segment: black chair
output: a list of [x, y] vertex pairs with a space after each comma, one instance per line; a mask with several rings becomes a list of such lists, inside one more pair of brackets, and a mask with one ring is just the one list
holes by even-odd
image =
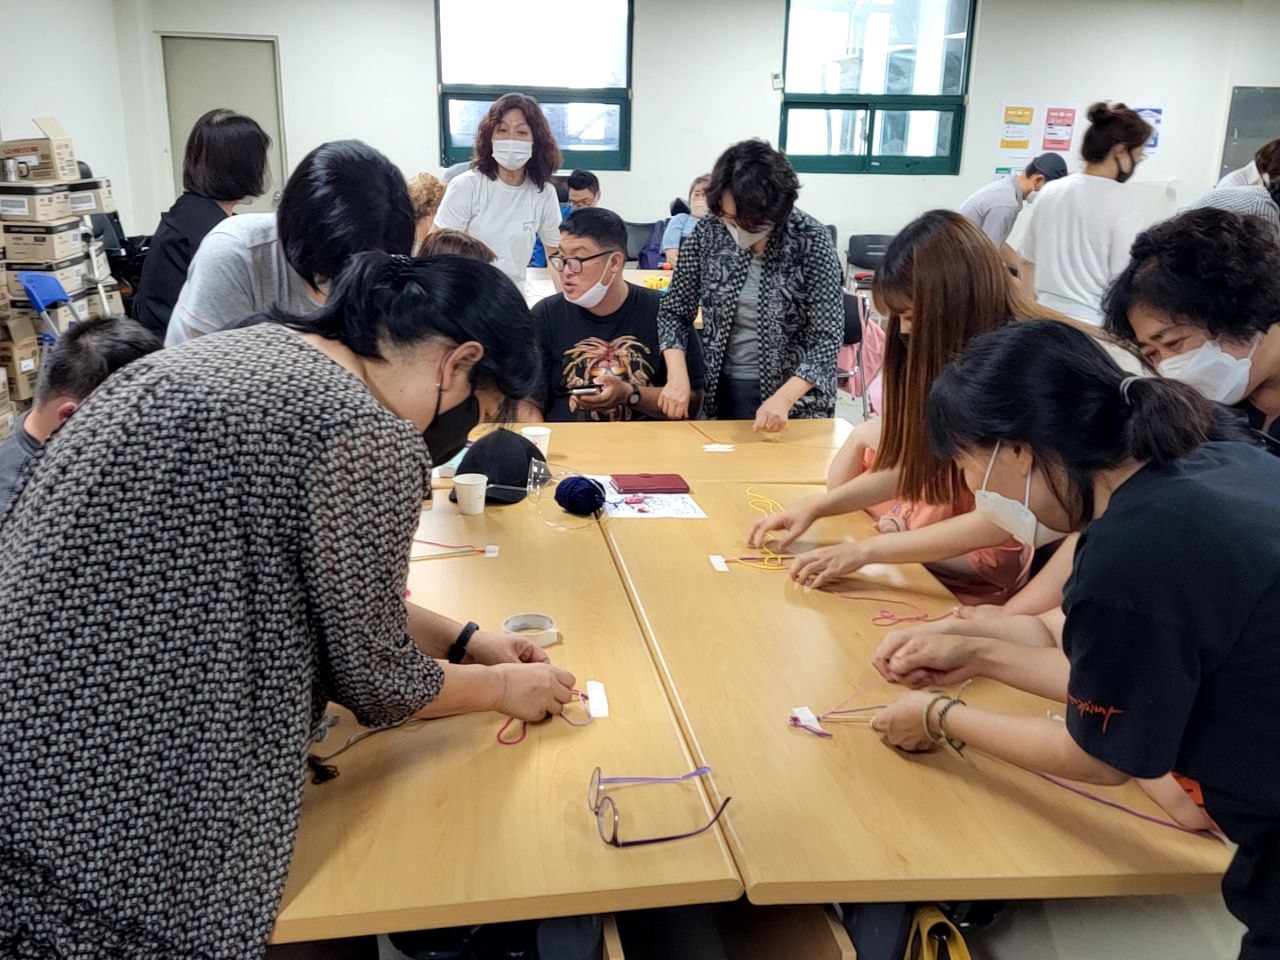
[[869, 278], [859, 282], [853, 276], [856, 272], [873, 273], [881, 266], [888, 246], [894, 237], [888, 235], [866, 234], [856, 234], [849, 237], [846, 258], [846, 284], [853, 279], [856, 285], [869, 286]]
[[869, 413], [862, 351], [863, 335], [863, 298], [857, 293], [845, 292], [843, 296], [844, 314], [844, 328], [843, 341], [844, 345], [855, 347], [856, 363], [853, 371], [837, 371], [837, 380], [853, 379], [859, 388], [863, 419], [867, 419]]
[[627, 234], [627, 259], [631, 261], [638, 261], [640, 251], [649, 241], [655, 229], [662, 221], [644, 223], [624, 222]]
[[691, 210], [684, 198], [674, 198], [669, 205], [669, 211], [671, 218], [681, 213], [690, 214]]

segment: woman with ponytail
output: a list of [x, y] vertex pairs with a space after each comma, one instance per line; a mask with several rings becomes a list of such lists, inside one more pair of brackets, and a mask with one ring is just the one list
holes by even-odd
[[1126, 186], [1140, 161], [1153, 128], [1126, 104], [1096, 103], [1090, 107], [1088, 117], [1091, 122], [1080, 147], [1085, 169], [1048, 184], [1037, 201], [1020, 252], [1024, 263], [1019, 279], [1041, 304], [1068, 316], [1097, 325], [1102, 321], [1101, 303], [1108, 284], [1127, 264], [1131, 245], [1141, 226], [1141, 217], [1134, 192]]
[[459, 256], [413, 261], [400, 255], [355, 255], [320, 311], [306, 318], [210, 335], [138, 361], [100, 387], [35, 460], [0, 525], [0, 634], [4, 643], [0, 784], [0, 939], [21, 955], [53, 942], [65, 956], [262, 956], [274, 921], [297, 829], [306, 753], [329, 700], [349, 708], [366, 727], [488, 709], [532, 721], [568, 702], [574, 680], [525, 639], [479, 630], [405, 601], [408, 561], [432, 462], [452, 457], [478, 419], [477, 406], [507, 407], [533, 394], [538, 347], [524, 298], [496, 267]]
[[[1129, 377], [1082, 332], [1060, 323], [1028, 322], [980, 336], [938, 379], [931, 390], [926, 427], [936, 455], [953, 460], [976, 492], [978, 512], [1021, 539], [1055, 531], [1083, 531], [1066, 591], [1057, 680], [1042, 680], [1041, 694], [1066, 701], [1066, 724], [1042, 717], [1002, 715], [925, 691], [907, 693], [874, 718], [873, 726], [891, 746], [911, 750], [949, 742], [1046, 774], [1103, 784], [1162, 777], [1174, 771], [1200, 782], [1207, 813], [1239, 848], [1222, 884], [1227, 907], [1247, 926], [1242, 958], [1280, 956], [1280, 677], [1280, 462], [1249, 443], [1222, 411], [1190, 385], [1169, 379]], [[940, 686], [983, 671], [972, 662], [913, 664], [894, 654], [877, 664], [891, 681], [924, 666]]]

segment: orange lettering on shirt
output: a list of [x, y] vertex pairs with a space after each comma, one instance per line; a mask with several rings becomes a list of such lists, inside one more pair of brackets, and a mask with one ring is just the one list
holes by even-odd
[[1082, 718], [1088, 715], [1098, 715], [1102, 717], [1101, 731], [1106, 734], [1110, 719], [1114, 716], [1125, 712], [1113, 706], [1105, 706], [1090, 700], [1080, 700], [1068, 694], [1068, 703], [1077, 709]]

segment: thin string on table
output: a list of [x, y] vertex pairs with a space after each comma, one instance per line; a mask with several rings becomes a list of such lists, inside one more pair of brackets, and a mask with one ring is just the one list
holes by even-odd
[[[909, 607], [912, 612], [906, 615], [896, 614], [891, 609], [883, 608], [870, 620], [873, 626], [890, 627], [906, 623], [936, 622], [951, 616], [953, 612], [932, 616], [922, 607], [912, 601], [850, 593], [829, 588], [822, 588], [823, 592], [842, 599], [855, 602], [872, 602]], [[763, 570], [781, 570], [786, 568], [786, 563], [795, 558], [791, 555], [777, 553], [765, 542], [760, 548], [761, 555], [730, 558], [726, 561]], [[779, 502], [749, 487], [746, 491], [749, 508], [766, 517], [784, 509]]]
[[711, 436], [702, 429], [692, 420], [686, 420], [685, 422], [697, 432], [706, 440], [710, 443], [718, 444], [721, 443]]
[[[1139, 819], [1164, 827], [1195, 835], [1220, 839], [1215, 832], [1188, 827], [1173, 820], [1142, 812], [1125, 804], [1107, 798], [1056, 776], [1029, 769], [999, 758], [984, 754], [989, 759], [995, 760], [1015, 769], [1029, 773], [1051, 784], [1076, 795], [1114, 809]], [[885, 709], [885, 705], [866, 706], [851, 708], [847, 706], [855, 697], [851, 697], [817, 717], [820, 722], [852, 722], [865, 723], [870, 730], [871, 717], [849, 716]], [[789, 725], [806, 731], [822, 739], [834, 739], [834, 733], [806, 724], [793, 715], [789, 719]]]
[[[339, 773], [338, 769], [329, 762], [352, 747], [357, 743], [373, 735], [399, 728], [413, 726], [427, 722], [427, 718], [411, 716], [395, 723], [369, 729], [353, 735], [340, 747], [326, 755], [308, 754], [305, 761], [312, 774], [312, 783], [321, 784], [337, 777]], [[329, 714], [322, 722], [322, 730], [326, 731], [337, 722], [337, 717]]]
[[[514, 746], [523, 742], [527, 736], [528, 722], [510, 716], [502, 725], [495, 736], [499, 745]], [[590, 713], [587, 694], [576, 689], [571, 692], [580, 702], [587, 706], [587, 718], [581, 721], [572, 719], [562, 711], [559, 716], [572, 726], [581, 727], [589, 725], [593, 719]], [[519, 736], [514, 739], [504, 739], [504, 735], [511, 725], [516, 722], [520, 722]]]
[[414, 543], [444, 548], [444, 551], [423, 556], [410, 557], [410, 562], [466, 556], [485, 553], [484, 548], [469, 544], [461, 545], [453, 545], [422, 539], [414, 537]]

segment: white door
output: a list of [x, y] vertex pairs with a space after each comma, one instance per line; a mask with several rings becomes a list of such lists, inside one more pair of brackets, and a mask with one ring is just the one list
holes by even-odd
[[268, 40], [181, 36], [162, 36], [162, 42], [175, 188], [175, 197], [182, 192], [182, 171], [186, 141], [196, 120], [210, 109], [226, 108], [252, 117], [273, 140], [268, 158], [270, 182], [264, 195], [237, 211], [263, 212], [272, 210], [284, 183], [285, 164], [275, 41]]

